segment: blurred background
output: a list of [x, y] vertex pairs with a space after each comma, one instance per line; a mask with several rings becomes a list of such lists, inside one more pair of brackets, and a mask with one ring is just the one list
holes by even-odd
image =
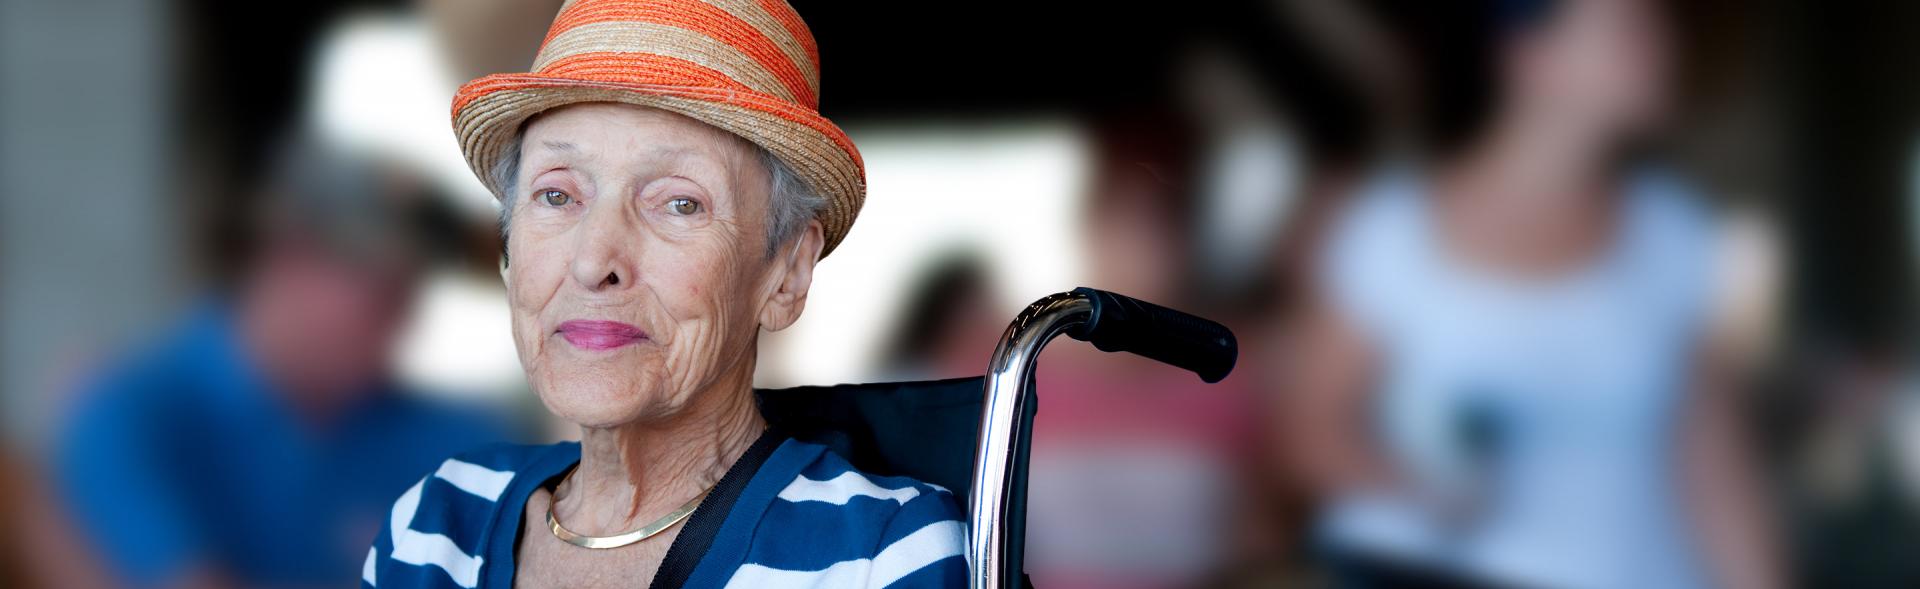
[[[1221, 320], [1240, 335], [1240, 369], [1212, 387], [1174, 369], [1065, 342], [1041, 359], [1027, 570], [1043, 587], [1494, 586], [1589, 587], [1920, 587], [1920, 377], [1913, 277], [1920, 232], [1920, 4], [1861, 0], [1275, 0], [1171, 3], [794, 3], [821, 46], [824, 114], [847, 130], [867, 160], [869, 200], [848, 240], [819, 267], [805, 317], [763, 340], [759, 387], [978, 375], [1004, 326], [1031, 299], [1085, 284]], [[493, 200], [464, 165], [448, 127], [449, 97], [465, 79], [527, 69], [558, 0], [320, 0], [285, 4], [212, 0], [0, 0], [0, 586], [337, 586], [351, 582], [391, 499], [445, 456], [488, 440], [549, 441], [578, 435], [550, 418], [524, 382], [509, 335]]]

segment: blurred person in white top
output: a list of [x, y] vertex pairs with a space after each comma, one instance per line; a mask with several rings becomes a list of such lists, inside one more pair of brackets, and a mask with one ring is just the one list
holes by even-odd
[[[1286, 396], [1290, 454], [1320, 499], [1316, 533], [1343, 585], [1374, 588], [1421, 578], [1470, 586], [1691, 588], [1780, 586], [1773, 531], [1765, 519], [1739, 428], [1738, 401], [1724, 369], [1728, 347], [1717, 335], [1719, 220], [1675, 175], [1636, 156], [1674, 117], [1677, 50], [1667, 7], [1652, 0], [1537, 0], [1495, 2], [1487, 79], [1491, 109], [1458, 141], [1419, 165], [1394, 165], [1365, 182], [1328, 228], [1313, 275], [1314, 287], [1298, 324], [1302, 351]], [[1440, 78], [1431, 85], [1474, 83]]]

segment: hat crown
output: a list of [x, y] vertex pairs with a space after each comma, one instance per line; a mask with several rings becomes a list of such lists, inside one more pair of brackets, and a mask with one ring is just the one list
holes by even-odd
[[577, 79], [651, 83], [754, 92], [817, 111], [819, 88], [818, 47], [804, 22], [785, 0], [575, 0], [565, 3], [548, 32], [531, 70], [533, 74]]

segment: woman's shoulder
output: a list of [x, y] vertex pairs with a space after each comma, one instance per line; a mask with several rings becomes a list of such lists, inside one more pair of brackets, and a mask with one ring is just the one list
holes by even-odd
[[834, 450], [822, 445], [792, 439], [789, 444], [814, 451], [807, 454], [809, 458], [788, 490], [797, 491], [805, 485], [800, 481], [838, 481], [833, 487], [851, 492], [862, 491], [869, 496], [873, 493], [891, 493], [890, 497], [916, 497], [922, 494], [941, 493], [951, 498], [952, 491], [941, 486], [904, 476], [890, 476], [864, 471], [856, 467]]
[[[862, 471], [837, 454], [821, 446], [789, 440], [808, 459], [791, 478], [782, 482], [761, 518], [745, 563], [736, 570], [729, 585], [754, 586], [869, 586], [964, 586], [966, 571], [964, 548], [967, 528], [954, 493], [942, 487], [903, 476], [887, 476]], [[802, 577], [819, 583], [788, 583]]]
[[[884, 532], [889, 528], [911, 532], [930, 525], [953, 522], [964, 532], [958, 500], [950, 489], [904, 476], [886, 476], [860, 470], [834, 451], [817, 446], [817, 454], [779, 489], [768, 517], [791, 517], [798, 524], [831, 524], [836, 533], [857, 544], [864, 539], [868, 545], [884, 544]], [[790, 443], [806, 447], [814, 444], [795, 441]]]
[[578, 443], [566, 442], [548, 445], [494, 444], [463, 452], [443, 461], [399, 496], [367, 556], [363, 572], [364, 586], [441, 587], [445, 586], [474, 587], [478, 582], [482, 563], [501, 520], [516, 528], [519, 518], [511, 516], [532, 489], [579, 460]]
[[506, 495], [524, 495], [545, 480], [562, 473], [579, 460], [579, 443], [562, 442], [557, 444], [537, 445], [496, 443], [478, 447], [445, 459], [429, 472], [395, 503], [396, 518], [411, 495], [417, 495], [416, 501], [423, 506], [432, 505], [431, 515], [443, 518], [488, 515], [511, 502], [504, 501]]
[[1335, 206], [1329, 220], [1331, 224], [1330, 239], [1361, 243], [1406, 236], [1414, 231], [1412, 225], [1422, 222], [1421, 216], [1426, 214], [1426, 200], [1430, 199], [1427, 172], [1407, 164], [1388, 164], [1368, 174]]
[[1389, 164], [1369, 174], [1334, 206], [1313, 253], [1312, 277], [1320, 294], [1342, 314], [1369, 330], [1381, 329], [1409, 305], [1408, 293], [1428, 290], [1424, 263], [1428, 261], [1427, 225], [1427, 191], [1425, 173], [1407, 164]]
[[[453, 510], [449, 515], [463, 515], [469, 512], [490, 513], [504, 505], [503, 497], [516, 488], [523, 495], [544, 480], [560, 474], [579, 460], [579, 444], [575, 442], [563, 442], [555, 444], [535, 445], [504, 443], [489, 444], [459, 453], [440, 462], [431, 472], [427, 472], [409, 493], [418, 493], [420, 504], [452, 504]], [[401, 502], [408, 498], [403, 494]]]

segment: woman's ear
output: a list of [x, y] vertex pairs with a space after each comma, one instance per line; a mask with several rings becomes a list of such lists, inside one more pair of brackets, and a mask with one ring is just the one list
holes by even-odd
[[821, 224], [815, 220], [809, 222], [799, 238], [777, 254], [772, 270], [775, 274], [776, 280], [761, 311], [760, 325], [768, 331], [780, 331], [797, 321], [804, 309], [814, 270], [824, 246], [824, 232]]

